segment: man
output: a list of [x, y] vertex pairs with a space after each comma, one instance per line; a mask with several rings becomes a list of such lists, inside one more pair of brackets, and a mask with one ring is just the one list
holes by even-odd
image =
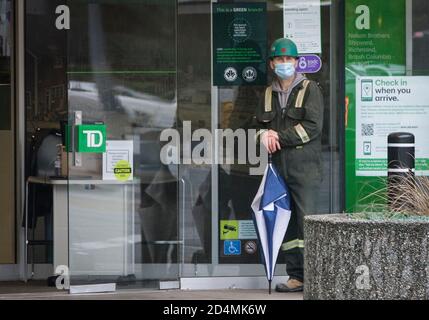
[[265, 94], [258, 107], [256, 116], [260, 129], [257, 136], [272, 156], [272, 160], [284, 178], [289, 187], [292, 203], [292, 215], [282, 248], [285, 254], [286, 270], [289, 276], [288, 283], [277, 285], [276, 290], [282, 292], [293, 292], [302, 291], [304, 283], [303, 264], [303, 219], [304, 215], [316, 213], [318, 190], [322, 177], [321, 138], [323, 122], [323, 97], [321, 91], [316, 82], [308, 80], [305, 76], [296, 72], [298, 61], [298, 51], [294, 42], [284, 37], [275, 41], [270, 49], [270, 67], [276, 74], [271, 86], [266, 89]]

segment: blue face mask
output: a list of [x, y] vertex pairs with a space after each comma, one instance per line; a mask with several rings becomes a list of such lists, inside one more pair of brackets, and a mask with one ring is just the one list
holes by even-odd
[[275, 68], [274, 70], [277, 76], [282, 79], [285, 80], [291, 78], [295, 73], [295, 68], [294, 63], [290, 62], [285, 62], [287, 63], [281, 63], [275, 64]]

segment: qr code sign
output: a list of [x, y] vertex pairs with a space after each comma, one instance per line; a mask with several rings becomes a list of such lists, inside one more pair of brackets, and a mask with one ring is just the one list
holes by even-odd
[[362, 124], [362, 136], [373, 136], [374, 134], [374, 124]]

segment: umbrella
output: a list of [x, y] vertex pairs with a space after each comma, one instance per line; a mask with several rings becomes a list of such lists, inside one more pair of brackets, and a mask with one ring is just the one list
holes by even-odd
[[253, 210], [254, 214], [253, 218], [260, 245], [262, 256], [269, 285], [269, 292], [271, 295], [271, 284], [273, 277], [279, 250], [284, 238], [289, 222], [291, 216], [290, 203], [290, 196], [288, 188], [284, 180], [279, 174], [271, 161], [271, 155], [259, 188], [251, 206]]

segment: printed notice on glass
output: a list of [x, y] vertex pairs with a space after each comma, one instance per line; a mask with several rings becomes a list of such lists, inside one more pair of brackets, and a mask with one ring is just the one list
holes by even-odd
[[415, 157], [416, 175], [429, 175], [429, 76], [403, 76], [399, 77], [356, 77], [356, 176], [387, 176], [387, 138], [390, 133], [397, 132], [409, 132], [415, 136]]
[[267, 31], [266, 3], [244, 3], [238, 2], [236, 3], [214, 3], [212, 12], [213, 16], [213, 84], [216, 86], [239, 86], [266, 85]]
[[[103, 180], [132, 180], [133, 176], [133, 140], [106, 140], [106, 151], [103, 155]], [[125, 179], [121, 177], [127, 177]]]
[[284, 0], [284, 37], [293, 40], [297, 46], [299, 54], [320, 53], [322, 52], [321, 41], [321, 23], [320, 0]]
[[253, 220], [239, 220], [239, 227], [238, 231], [239, 231], [238, 239], [257, 239], [257, 236]]

